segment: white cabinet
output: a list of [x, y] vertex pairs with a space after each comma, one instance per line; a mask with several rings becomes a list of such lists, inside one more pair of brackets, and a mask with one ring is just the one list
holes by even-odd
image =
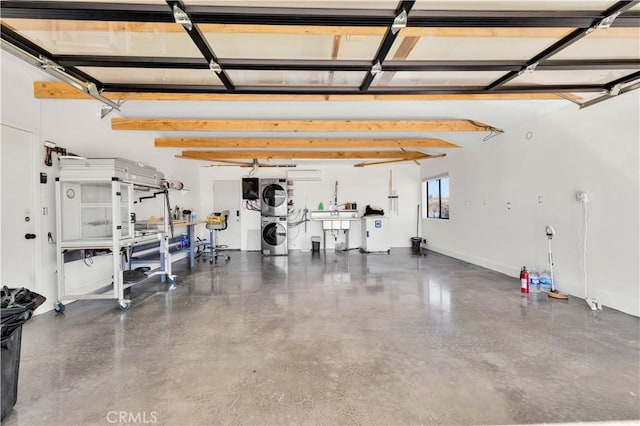
[[366, 252], [390, 252], [391, 231], [389, 218], [381, 216], [366, 216], [362, 218], [362, 249]]

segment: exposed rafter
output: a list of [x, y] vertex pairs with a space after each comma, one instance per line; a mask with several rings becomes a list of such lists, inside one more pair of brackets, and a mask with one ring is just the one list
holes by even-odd
[[369, 159], [374, 158], [419, 159], [424, 158], [426, 154], [420, 152], [402, 151], [183, 151], [181, 156], [192, 158], [212, 160], [219, 159], [325, 159]]
[[[337, 62], [337, 60], [339, 53], [342, 37], [341, 35], [334, 35], [333, 39], [333, 43], [331, 57], [331, 62]], [[332, 86], [334, 81], [335, 76], [335, 72], [339, 70], [337, 70], [332, 68], [329, 72], [327, 84], [328, 86]], [[329, 98], [328, 96], [324, 97], [328, 100]]]
[[427, 138], [413, 139], [409, 138], [397, 139], [373, 139], [369, 138], [359, 139], [285, 139], [279, 138], [275, 139], [259, 138], [155, 138], [155, 148], [277, 148], [328, 148], [341, 149], [386, 148], [459, 148], [460, 146], [441, 139]]
[[181, 157], [186, 158], [206, 160], [230, 160], [253, 159], [262, 159], [266, 160], [273, 159], [350, 159], [399, 159], [420, 160], [430, 156], [421, 152], [411, 151], [318, 151], [264, 150], [259, 151], [182, 151]]
[[317, 160], [322, 159], [341, 160], [374, 159], [377, 161], [366, 161], [355, 164], [354, 167], [360, 167], [401, 162], [409, 161], [413, 161], [417, 163], [421, 160], [444, 157], [447, 154], [426, 154], [421, 152], [411, 151], [184, 151], [179, 155], [175, 155], [176, 158], [227, 163], [238, 165], [242, 167], [248, 166], [247, 164], [237, 160], [253, 160], [255, 163], [258, 159], [271, 160], [296, 160]]
[[[3, 17], [2, 21], [11, 26], [19, 26], [21, 31], [62, 31], [66, 32], [83, 31], [109, 32], [148, 33], [168, 33], [183, 32], [182, 26], [172, 23], [83, 21], [73, 21], [67, 20], [57, 21], [33, 19], [15, 19]], [[302, 35], [359, 36], [381, 36], [385, 35], [386, 27], [324, 26], [268, 25], [200, 24], [199, 28], [203, 33], [244, 34], [279, 34]], [[446, 27], [442, 28], [426, 27], [407, 27], [401, 31], [404, 37], [447, 37], [464, 38], [468, 37], [479, 38], [489, 37], [528, 38], [560, 38], [568, 34], [571, 29], [567, 28], [526, 28], [500, 27], [494, 28], [472, 27]], [[592, 33], [590, 38], [633, 38], [629, 28], [620, 27]]]
[[[406, 59], [410, 54], [420, 39], [420, 37], [404, 37], [393, 57], [396, 64], [402, 64], [401, 66], [407, 63]], [[396, 71], [397, 71], [387, 65], [392, 61], [386, 61], [381, 69], [385, 72], [381, 76], [378, 84], [383, 86], [388, 84], [392, 81]], [[430, 71], [436, 70], [430, 67], [425, 70]]]
[[[274, 94], [247, 94], [225, 93], [201, 93], [125, 92], [104, 92], [105, 96], [118, 96], [129, 101], [152, 100], [208, 101], [276, 101], [303, 100], [312, 101], [327, 100], [327, 95], [308, 94], [298, 95]], [[484, 94], [377, 94], [328, 95], [328, 100], [334, 101], [355, 100], [365, 101], [370, 100], [513, 100], [561, 100], [555, 93], [487, 93]], [[58, 82], [36, 81], [34, 85], [34, 97], [42, 99], [91, 99], [89, 96], [74, 89], [65, 83]]]
[[[381, 161], [367, 162], [363, 162], [355, 164], [354, 167], [364, 167], [369, 166], [386, 164], [402, 162], [410, 161], [414, 161], [418, 164], [416, 159], [410, 158], [403, 159], [398, 159]], [[442, 154], [428, 155], [424, 154], [426, 156], [420, 159], [430, 159], [441, 158], [446, 156], [446, 154]]]
[[448, 132], [467, 131], [499, 131], [499, 129], [481, 122], [467, 119], [438, 119], [416, 120], [318, 120], [282, 119], [278, 120], [270, 119], [213, 119], [181, 118], [112, 118], [112, 130], [119, 130], [204, 131], [280, 131], [284, 132], [321, 131], [398, 131], [413, 132], [442, 131]]

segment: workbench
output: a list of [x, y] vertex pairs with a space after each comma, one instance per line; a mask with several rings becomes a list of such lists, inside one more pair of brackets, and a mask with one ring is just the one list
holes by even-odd
[[[189, 264], [191, 268], [195, 267], [195, 257], [197, 245], [195, 239], [195, 226], [201, 224], [205, 224], [206, 220], [187, 221], [181, 220], [173, 220], [173, 228], [182, 227], [186, 227], [189, 244], [188, 251], [189, 249]], [[150, 218], [146, 220], [140, 222], [145, 222], [150, 225], [162, 225], [162, 220], [154, 218]], [[176, 234], [174, 231], [174, 236]]]

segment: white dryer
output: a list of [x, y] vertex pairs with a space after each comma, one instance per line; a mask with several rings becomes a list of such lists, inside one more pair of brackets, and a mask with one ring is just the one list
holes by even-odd
[[288, 200], [286, 184], [286, 179], [260, 179], [260, 186], [261, 212], [263, 217], [267, 216], [272, 217], [287, 216], [288, 210]]
[[262, 220], [261, 232], [262, 248], [262, 254], [266, 256], [284, 255], [288, 255], [287, 230], [287, 217], [263, 217]]

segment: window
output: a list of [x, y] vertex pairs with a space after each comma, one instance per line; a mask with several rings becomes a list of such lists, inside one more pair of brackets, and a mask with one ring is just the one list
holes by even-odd
[[449, 212], [450, 206], [449, 199], [450, 195], [449, 186], [449, 176], [440, 176], [442, 177], [426, 180], [426, 217], [431, 218], [449, 219]]

